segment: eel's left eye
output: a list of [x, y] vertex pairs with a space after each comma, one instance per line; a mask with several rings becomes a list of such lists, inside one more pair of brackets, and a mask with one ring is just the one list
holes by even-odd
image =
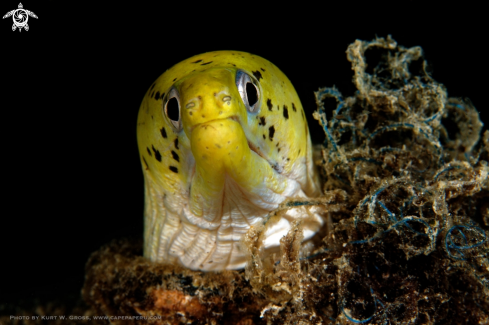
[[240, 70], [236, 75], [236, 84], [241, 97], [246, 107], [249, 112], [254, 112], [258, 110], [259, 106], [260, 92], [259, 93], [258, 81], [257, 81], [245, 72]]
[[180, 109], [180, 104], [178, 91], [174, 88], [169, 92], [167, 99], [167, 100], [164, 105], [164, 112], [167, 117], [173, 125], [177, 130], [180, 130], [181, 126]]

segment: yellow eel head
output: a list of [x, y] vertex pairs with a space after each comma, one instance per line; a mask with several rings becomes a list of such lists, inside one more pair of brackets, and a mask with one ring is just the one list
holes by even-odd
[[[218, 270], [243, 268], [246, 262], [245, 250], [241, 245], [241, 240], [250, 227], [258, 223], [286, 199], [320, 195], [318, 178], [313, 165], [311, 144], [307, 124], [300, 101], [291, 83], [279, 69], [267, 60], [252, 54], [234, 51], [218, 51], [197, 55], [174, 66], [163, 74], [151, 87], [143, 100], [138, 117], [138, 142], [145, 181], [145, 238], [144, 255], [152, 260], [181, 265], [196, 270]], [[303, 218], [305, 239], [310, 238], [324, 224], [320, 216], [303, 208], [296, 209], [268, 226], [264, 241], [265, 248], [278, 246], [280, 238], [289, 230], [291, 220]]]

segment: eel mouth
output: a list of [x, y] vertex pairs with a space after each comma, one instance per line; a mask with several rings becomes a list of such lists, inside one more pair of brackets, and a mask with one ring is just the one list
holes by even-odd
[[258, 147], [247, 138], [249, 149], [257, 154], [262, 158], [267, 161], [274, 170], [280, 174], [282, 173], [283, 169], [277, 164], [279, 163], [274, 163], [261, 151], [259, 147]]
[[[273, 169], [280, 174], [282, 173], [282, 168], [276, 163], [272, 162], [270, 158], [263, 153], [257, 145], [255, 145], [247, 136], [247, 141], [249, 149], [254, 152], [258, 155], [263, 159], [266, 160]], [[227, 118], [233, 120], [236, 122], [243, 128], [240, 120], [239, 117], [235, 116], [230, 116], [232, 117]]]
[[[261, 151], [259, 147], [255, 144], [247, 137], [246, 138], [249, 149], [268, 162], [272, 169], [274, 169], [277, 173], [282, 174], [283, 170], [283, 168], [277, 163], [272, 161], [266, 154]], [[203, 123], [199, 123], [193, 126], [192, 127], [190, 131], [192, 132], [195, 128], [204, 124], [221, 120], [225, 120], [229, 119], [234, 121], [238, 123], [243, 130], [243, 128], [242, 124], [238, 116], [234, 115], [224, 118], [210, 120]]]

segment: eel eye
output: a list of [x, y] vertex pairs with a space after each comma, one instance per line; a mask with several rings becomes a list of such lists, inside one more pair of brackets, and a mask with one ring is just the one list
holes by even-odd
[[169, 92], [169, 94], [165, 103], [164, 104], [164, 112], [166, 116], [177, 130], [180, 130], [181, 126], [180, 111], [180, 103], [178, 91], [174, 88]]
[[236, 84], [241, 97], [246, 107], [249, 112], [254, 112], [258, 111], [259, 105], [260, 94], [259, 92], [258, 81], [243, 71], [239, 70], [236, 75]]

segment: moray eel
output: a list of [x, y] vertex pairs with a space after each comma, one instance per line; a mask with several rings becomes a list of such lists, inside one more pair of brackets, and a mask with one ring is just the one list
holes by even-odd
[[[214, 271], [243, 268], [246, 263], [246, 251], [241, 240], [250, 227], [262, 223], [267, 214], [287, 199], [312, 197], [320, 194], [319, 180], [312, 161], [312, 147], [307, 123], [301, 103], [289, 79], [272, 63], [258, 56], [243, 52], [231, 51], [217, 51], [197, 55], [175, 65], [160, 76], [146, 93], [139, 111], [137, 127], [138, 143], [145, 183], [145, 216], [144, 255], [154, 261], [176, 264], [195, 270]], [[286, 215], [267, 225], [263, 243], [266, 249], [278, 246], [280, 240], [287, 232], [293, 219], [303, 219], [304, 239], [311, 238], [323, 224], [321, 216], [302, 207], [288, 211]]]

